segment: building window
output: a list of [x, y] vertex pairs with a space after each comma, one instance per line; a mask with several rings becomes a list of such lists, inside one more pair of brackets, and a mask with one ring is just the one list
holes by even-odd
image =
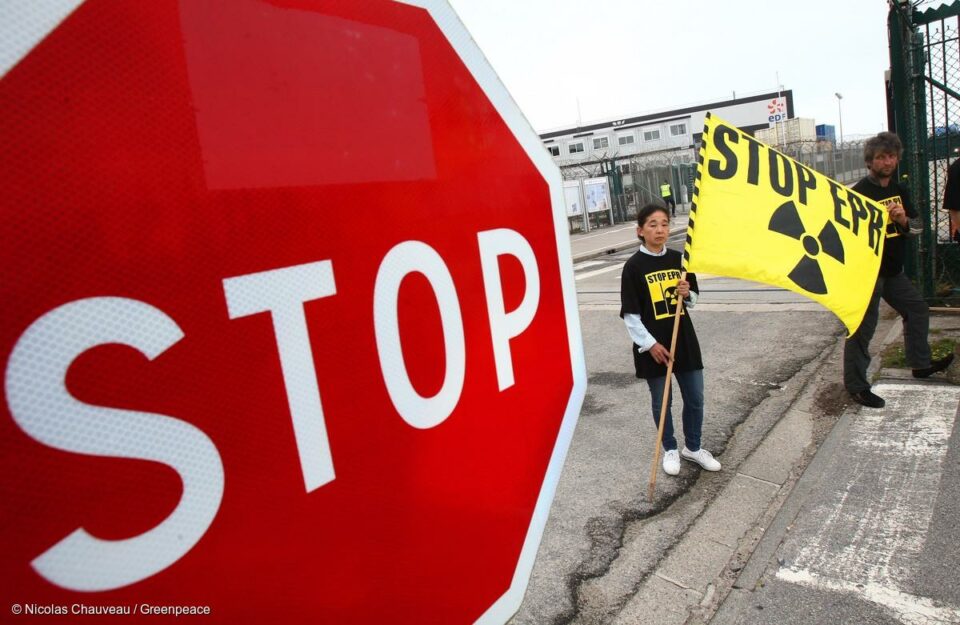
[[600, 149], [604, 149], [609, 147], [609, 142], [608, 137], [599, 137], [593, 139], [593, 149], [595, 150]]
[[622, 135], [618, 137], [618, 144], [622, 146], [627, 145], [632, 145], [635, 141], [635, 137], [631, 134], [629, 135]]
[[582, 142], [572, 143], [568, 145], [568, 150], [570, 154], [580, 153], [584, 151], [584, 146]]
[[654, 130], [648, 130], [643, 132], [644, 141], [654, 141], [660, 139], [660, 132], [658, 128]]
[[547, 148], [549, 152], [552, 156], [557, 157], [560, 155], [560, 147], [558, 146], [548, 146]]
[[671, 136], [681, 136], [686, 134], [686, 124], [675, 124], [670, 126]]

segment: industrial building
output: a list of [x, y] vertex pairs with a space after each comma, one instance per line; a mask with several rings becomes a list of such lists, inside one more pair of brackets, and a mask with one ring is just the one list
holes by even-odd
[[710, 112], [750, 133], [770, 128], [794, 118], [793, 90], [782, 90], [711, 102], [664, 111], [642, 114], [556, 129], [540, 134], [540, 138], [565, 177], [564, 192], [571, 231], [586, 230], [628, 220], [641, 203], [660, 196], [656, 191], [665, 180], [670, 182], [676, 203], [686, 204], [692, 194], [696, 155], [706, 114]]
[[692, 158], [692, 151], [699, 142], [705, 116], [708, 110], [747, 132], [768, 128], [777, 123], [794, 117], [793, 90], [783, 90], [713, 102], [653, 113], [639, 114], [621, 118], [552, 130], [539, 135], [558, 166], [593, 163], [608, 159], [616, 159], [648, 154], [670, 152], [682, 152]]

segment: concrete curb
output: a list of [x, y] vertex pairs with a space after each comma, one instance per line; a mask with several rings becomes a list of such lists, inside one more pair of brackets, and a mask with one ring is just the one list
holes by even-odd
[[[604, 250], [595, 251], [579, 255], [573, 255], [572, 260], [574, 264], [585, 261], [626, 251], [631, 251], [639, 248], [640, 244], [639, 240], [626, 243], [622, 243]], [[687, 230], [686, 224], [681, 227], [670, 230], [670, 237]]]
[[621, 245], [618, 247], [612, 247], [608, 249], [600, 251], [588, 253], [580, 256], [573, 256], [573, 262], [574, 264], [621, 252], [635, 249], [639, 247], [640, 244], [638, 240], [637, 243], [628, 245]]

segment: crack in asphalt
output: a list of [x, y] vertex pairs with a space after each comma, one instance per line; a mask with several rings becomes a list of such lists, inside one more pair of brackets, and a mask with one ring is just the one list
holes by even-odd
[[[618, 502], [609, 503], [613, 515], [592, 517], [588, 522], [585, 530], [590, 543], [588, 555], [568, 578], [567, 585], [572, 607], [554, 617], [551, 625], [571, 625], [582, 616], [581, 590], [585, 584], [608, 574], [614, 562], [619, 558], [627, 528], [632, 524], [662, 513], [689, 491], [699, 478], [700, 472], [680, 478], [679, 488], [658, 498], [655, 503], [643, 502], [639, 506], [627, 504], [618, 512]], [[747, 395], [743, 418], [729, 426], [730, 433], [750, 418], [763, 401], [782, 388], [820, 354], [815, 349], [809, 358], [784, 363], [774, 383], [750, 385], [756, 391]], [[636, 383], [635, 377], [621, 373], [599, 372], [590, 376], [589, 383], [617, 388], [625, 388]], [[644, 572], [626, 595], [607, 610], [608, 615], [589, 622], [607, 622], [617, 614], [655, 570], [658, 561], [651, 564], [648, 571]], [[726, 471], [727, 479], [713, 484], [705, 494], [709, 501], [726, 485], [736, 472], [736, 467], [728, 467]], [[582, 409], [592, 414], [602, 412], [602, 407], [592, 400], [588, 391]], [[667, 556], [682, 536], [684, 529], [661, 555], [661, 560]], [[732, 441], [732, 433], [718, 449], [717, 454], [722, 455]], [[823, 344], [836, 340], [831, 336]], [[803, 385], [796, 392], [798, 397]]]

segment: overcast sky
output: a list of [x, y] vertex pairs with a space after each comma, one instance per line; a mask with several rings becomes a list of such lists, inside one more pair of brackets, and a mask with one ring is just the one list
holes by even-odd
[[884, 74], [889, 65], [885, 0], [809, 0], [785, 3], [754, 0], [457, 0], [450, 2], [534, 128], [538, 131], [577, 124], [578, 112], [582, 121], [609, 119], [703, 103], [776, 90], [778, 72], [781, 85], [794, 91], [795, 115], [836, 126], [840, 135], [837, 92], [842, 95], [843, 136], [870, 134], [886, 129]]

